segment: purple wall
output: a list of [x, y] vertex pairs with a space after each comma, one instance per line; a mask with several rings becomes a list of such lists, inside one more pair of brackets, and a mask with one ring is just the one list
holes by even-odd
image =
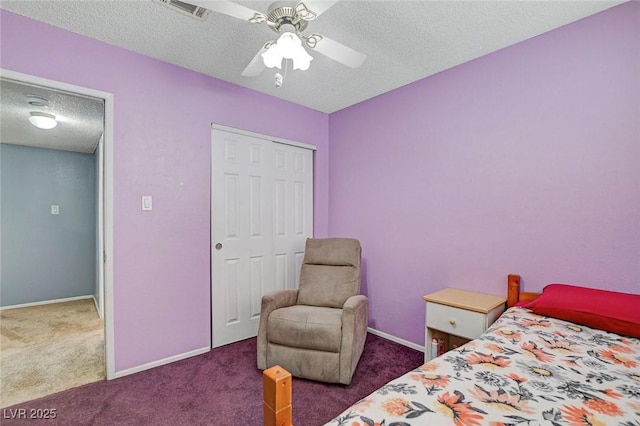
[[[209, 345], [209, 222], [210, 122], [316, 145], [315, 234], [355, 236], [363, 242], [364, 269], [363, 286], [371, 301], [371, 327], [417, 343], [423, 342], [424, 305], [420, 296], [447, 286], [504, 294], [506, 273], [521, 273], [527, 290], [537, 290], [553, 280], [637, 292], [640, 272], [640, 56], [640, 5], [634, 1], [328, 116], [314, 111], [0, 10], [3, 68], [113, 93], [115, 106], [114, 165], [114, 279], [116, 371], [120, 371]], [[140, 195], [154, 195], [154, 212], [140, 212]], [[297, 117], [281, 126], [281, 115]]]
[[640, 26], [640, 4], [633, 1], [330, 115], [330, 141], [329, 234], [357, 237], [362, 241], [365, 266], [363, 285], [370, 299], [370, 326], [421, 345], [424, 339], [424, 304], [421, 296], [448, 286], [504, 296], [507, 273], [520, 273], [526, 290], [537, 291], [549, 282], [565, 282], [629, 292], [640, 292]]
[[[210, 344], [210, 248], [210, 122], [316, 145], [315, 206], [315, 232], [318, 237], [328, 234], [328, 116], [312, 110], [59, 29], [4, 11], [0, 11], [2, 48], [1, 68], [114, 93], [114, 301], [116, 372], [204, 347]], [[140, 212], [140, 198], [144, 193], [153, 195], [153, 212]], [[289, 118], [284, 126], [283, 115]]]

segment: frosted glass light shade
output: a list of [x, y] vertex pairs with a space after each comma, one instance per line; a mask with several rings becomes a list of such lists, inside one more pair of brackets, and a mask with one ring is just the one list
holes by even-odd
[[32, 125], [41, 129], [51, 129], [57, 126], [57, 122], [54, 115], [46, 113], [40, 112], [31, 112], [29, 119]]
[[276, 43], [274, 43], [268, 48], [266, 52], [262, 53], [263, 61], [265, 66], [269, 68], [281, 68], [282, 55], [279, 51], [278, 47]]
[[309, 55], [302, 45], [301, 40], [294, 33], [288, 32], [284, 32], [279, 38], [276, 43], [272, 44], [262, 55], [265, 66], [269, 68], [281, 68], [283, 59], [291, 59], [293, 62], [293, 69], [307, 70], [313, 57]]

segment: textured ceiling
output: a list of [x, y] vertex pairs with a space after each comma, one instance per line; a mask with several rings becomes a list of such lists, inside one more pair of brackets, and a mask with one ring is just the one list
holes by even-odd
[[[268, 69], [257, 77], [242, 77], [241, 72], [265, 42], [276, 38], [276, 34], [264, 24], [253, 24], [214, 12], [203, 22], [181, 14], [153, 1], [81, 1], [59, 0], [20, 1], [2, 0], [0, 7], [77, 33], [156, 58], [327, 113], [333, 112], [457, 65], [601, 11], [625, 1], [392, 1], [350, 0], [339, 1], [309, 25], [305, 33], [320, 33], [369, 56], [360, 68], [354, 70], [312, 51], [314, 58], [308, 71], [288, 71], [282, 88], [276, 89], [273, 82], [275, 71]], [[236, 1], [241, 4], [261, 12], [269, 10], [269, 1]]]
[[[1, 0], [1, 8], [120, 47], [181, 66], [326, 113], [336, 111], [452, 67], [591, 15], [624, 2], [619, 0], [591, 1], [570, 0], [554, 1], [402, 1], [340, 0], [309, 25], [304, 33], [320, 33], [369, 56], [363, 65], [354, 70], [311, 50], [314, 59], [308, 71], [288, 71], [283, 87], [276, 89], [273, 81], [275, 70], [266, 69], [259, 77], [242, 77], [241, 73], [264, 43], [278, 36], [264, 24], [253, 24], [212, 12], [205, 21], [199, 21], [150, 0], [49, 0], [27, 1]], [[93, 152], [102, 132], [103, 106], [101, 101], [31, 86], [24, 87], [3, 79], [0, 95], [0, 142], [86, 152]], [[56, 128], [46, 131], [31, 126], [27, 119], [32, 107], [26, 103], [25, 94], [40, 94], [50, 99], [50, 106], [41, 110], [56, 114], [61, 121]], [[240, 4], [263, 13], [269, 10], [270, 1], [235, 1]]]
[[[11, 144], [89, 153], [93, 153], [103, 132], [104, 112], [103, 100], [76, 95], [37, 86], [29, 85], [2, 78], [0, 82], [0, 142]], [[52, 129], [45, 130], [34, 127], [28, 120], [31, 111], [45, 112], [55, 115], [59, 125]], [[32, 106], [27, 101], [27, 95], [35, 95], [50, 101], [48, 106]]]

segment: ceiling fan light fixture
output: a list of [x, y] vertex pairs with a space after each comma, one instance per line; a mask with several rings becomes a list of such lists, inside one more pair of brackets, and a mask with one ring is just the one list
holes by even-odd
[[262, 55], [263, 61], [265, 66], [269, 68], [281, 68], [282, 55], [279, 51], [277, 44], [273, 43], [272, 45], [268, 47], [266, 51]]
[[304, 53], [304, 54], [292, 59], [293, 59], [293, 69], [296, 70], [298, 69], [304, 71], [308, 70], [310, 66], [311, 60], [314, 58], [302, 49]]
[[296, 34], [289, 32], [284, 32], [279, 38], [276, 43], [273, 43], [262, 55], [265, 66], [269, 68], [281, 68], [283, 59], [291, 59], [293, 62], [293, 69], [307, 70], [313, 57], [309, 55], [302, 45], [300, 38]]
[[55, 115], [41, 112], [36, 112], [34, 111], [30, 113], [29, 120], [31, 124], [38, 128], [47, 130], [56, 127], [58, 123], [57, 123]]

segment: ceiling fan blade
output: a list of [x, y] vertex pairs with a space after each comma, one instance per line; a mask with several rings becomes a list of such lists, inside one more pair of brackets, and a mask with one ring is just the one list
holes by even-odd
[[273, 43], [273, 41], [269, 41], [261, 48], [244, 70], [241, 75], [247, 77], [254, 77], [260, 75], [266, 67], [262, 58], [262, 54], [267, 51], [268, 47]]
[[236, 3], [226, 0], [188, 0], [188, 3], [216, 12], [254, 23], [264, 22], [266, 20], [266, 16], [262, 13]]
[[305, 20], [310, 21], [316, 18], [323, 13], [328, 9], [338, 2], [338, 0], [302, 0], [297, 4], [295, 8], [298, 14], [301, 18]]
[[306, 37], [306, 43], [309, 47], [330, 58], [354, 69], [360, 66], [366, 59], [368, 56], [355, 50], [329, 38], [317, 34], [313, 34]]

